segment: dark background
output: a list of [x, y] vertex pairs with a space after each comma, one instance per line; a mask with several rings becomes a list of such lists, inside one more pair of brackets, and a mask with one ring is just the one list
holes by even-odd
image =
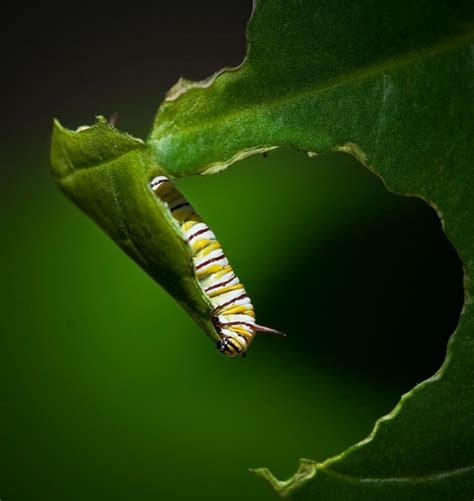
[[217, 234], [252, 298], [261, 322], [288, 332], [286, 340], [259, 336], [245, 361], [222, 358], [183, 311], [64, 197], [53, 184], [48, 173], [48, 149], [53, 116], [72, 128], [92, 122], [95, 114], [119, 113], [118, 128], [145, 138], [165, 91], [181, 76], [201, 80], [221, 67], [239, 64], [245, 52], [244, 28], [251, 10], [251, 2], [207, 2], [155, 3], [153, 7], [68, 4], [27, 8], [18, 4], [6, 14], [2, 31], [4, 101], [1, 139], [3, 163], [0, 169], [2, 258], [0, 335], [1, 423], [0, 496], [2, 500], [157, 499], [270, 499], [273, 493], [246, 469], [267, 464], [280, 478], [295, 471], [298, 456], [323, 460], [368, 435], [376, 419], [393, 408], [401, 394], [436, 371], [444, 358], [446, 343], [457, 322], [462, 303], [462, 270], [458, 257], [442, 233], [437, 215], [422, 200], [389, 195], [379, 180], [347, 155], [333, 155], [310, 159], [301, 153], [282, 151], [241, 162], [218, 176], [182, 179], [180, 186]]

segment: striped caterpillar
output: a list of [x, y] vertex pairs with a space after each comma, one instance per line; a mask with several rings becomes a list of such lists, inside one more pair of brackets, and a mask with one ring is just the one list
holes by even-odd
[[257, 331], [278, 335], [285, 335], [273, 329], [256, 324], [254, 309], [252, 303], [239, 279], [235, 274], [214, 234], [195, 211], [191, 205], [177, 189], [173, 183], [165, 176], [155, 176], [150, 183], [150, 188], [166, 205], [192, 251], [194, 272], [202, 290], [213, 307], [212, 322], [219, 339], [215, 347], [222, 353], [228, 356], [244, 356]]

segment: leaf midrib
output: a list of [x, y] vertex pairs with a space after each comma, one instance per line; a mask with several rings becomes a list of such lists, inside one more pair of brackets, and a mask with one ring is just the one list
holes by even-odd
[[292, 479], [285, 481], [279, 481], [267, 470], [262, 476], [267, 479], [280, 494], [284, 497], [288, 496], [297, 489], [300, 488], [319, 473], [343, 482], [354, 484], [425, 484], [443, 480], [474, 471], [474, 465], [433, 473], [426, 475], [417, 475], [406, 477], [359, 477], [343, 474], [333, 470], [327, 464], [327, 460], [323, 463], [316, 463], [305, 460], [304, 468], [307, 469], [310, 465], [312, 470], [303, 475], [298, 476], [298, 471]]
[[[74, 167], [74, 170], [65, 175], [61, 176], [54, 176], [58, 181], [67, 183], [74, 175], [81, 171], [93, 172], [102, 168], [109, 168], [112, 163], [129, 155], [136, 152], [137, 149], [141, 148], [145, 149], [146, 145], [143, 143], [136, 147], [129, 150], [121, 153], [114, 157], [111, 157], [98, 163], [94, 163], [86, 166]], [[71, 167], [73, 164], [68, 156], [67, 159], [68, 163]]]
[[351, 482], [368, 483], [421, 483], [432, 482], [474, 471], [474, 465], [469, 465], [471, 466], [462, 467], [444, 471], [433, 473], [426, 475], [418, 475], [403, 477], [383, 477], [379, 478], [375, 477], [364, 477], [362, 478], [343, 474], [326, 467], [321, 468], [320, 471], [328, 474], [329, 475], [342, 480]]

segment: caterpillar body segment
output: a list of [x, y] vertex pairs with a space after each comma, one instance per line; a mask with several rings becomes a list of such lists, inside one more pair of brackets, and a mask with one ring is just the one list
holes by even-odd
[[151, 189], [168, 207], [184, 238], [192, 249], [194, 271], [201, 288], [213, 307], [212, 322], [219, 340], [216, 344], [216, 348], [222, 353], [228, 356], [243, 356], [254, 338], [256, 332], [262, 332], [283, 335], [281, 332], [256, 324], [254, 308], [251, 301], [239, 279], [235, 274], [214, 234], [204, 222], [191, 205], [166, 176], [155, 176], [150, 183]]

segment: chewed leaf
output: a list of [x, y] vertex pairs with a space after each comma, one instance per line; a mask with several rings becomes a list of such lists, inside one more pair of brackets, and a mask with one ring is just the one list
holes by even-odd
[[474, 212], [472, 155], [474, 122], [474, 73], [473, 69], [474, 11], [471, 1], [422, 1], [409, 4], [394, 1], [382, 2], [257, 0], [247, 33], [249, 50], [245, 62], [237, 69], [224, 71], [202, 85], [183, 84], [160, 108], [148, 143], [157, 161], [176, 176], [210, 172], [224, 168], [243, 155], [284, 145], [312, 153], [348, 151], [382, 178], [387, 188], [395, 193], [419, 196], [437, 210], [445, 231], [463, 262], [465, 274], [465, 303], [458, 327], [451, 339], [445, 364], [435, 375], [406, 394], [393, 412], [378, 421], [370, 437], [337, 456], [322, 463], [306, 460], [298, 474], [286, 482], [278, 481], [266, 469], [260, 471], [280, 494], [300, 499], [337, 500], [472, 499], [474, 488], [474, 311], [472, 302], [474, 278]]

